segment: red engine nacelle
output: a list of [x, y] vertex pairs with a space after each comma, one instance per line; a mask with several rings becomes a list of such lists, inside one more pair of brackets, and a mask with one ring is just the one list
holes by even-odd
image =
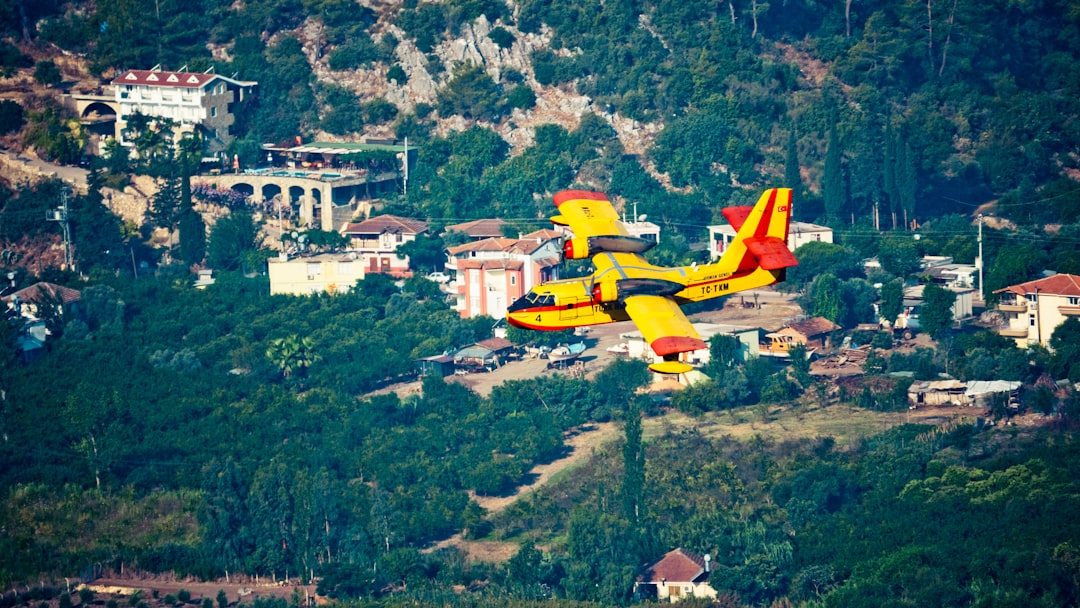
[[592, 300], [594, 304], [600, 304], [614, 302], [619, 299], [619, 285], [615, 282], [601, 281], [595, 283], [592, 290]]
[[565, 259], [587, 259], [591, 254], [588, 241], [588, 238], [580, 237], [566, 239], [563, 244], [563, 253]]

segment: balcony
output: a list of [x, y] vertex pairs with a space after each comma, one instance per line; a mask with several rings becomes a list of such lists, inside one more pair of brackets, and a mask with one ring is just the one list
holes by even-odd
[[1080, 316], [1080, 306], [1076, 305], [1062, 305], [1058, 307], [1059, 313], [1065, 316]]
[[1022, 313], [1027, 312], [1028, 308], [1027, 303], [1013, 303], [1011, 304], [1003, 303], [998, 304], [998, 310], [1004, 313]]
[[1029, 333], [1027, 328], [1019, 329], [1007, 328], [1003, 328], [998, 330], [998, 332], [1001, 336], [1011, 338], [1028, 338]]

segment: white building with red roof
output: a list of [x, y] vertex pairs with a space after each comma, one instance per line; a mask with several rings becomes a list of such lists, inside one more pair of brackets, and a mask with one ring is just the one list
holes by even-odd
[[717, 591], [709, 585], [710, 560], [708, 555], [702, 556], [679, 548], [665, 554], [661, 559], [646, 567], [635, 583], [635, 591], [637, 595], [675, 602], [687, 598], [717, 598]]
[[1002, 296], [997, 308], [1005, 317], [1007, 325], [997, 330], [1001, 335], [1015, 340], [1018, 346], [1025, 347], [1035, 344], [1048, 345], [1055, 329], [1071, 316], [1080, 316], [1080, 276], [1068, 274], [1057, 274], [1052, 276], [1007, 287], [993, 292]]
[[455, 273], [456, 310], [463, 319], [486, 314], [497, 319], [504, 318], [507, 306], [538, 283], [558, 278], [561, 259], [560, 233], [546, 229], [527, 234], [517, 239], [501, 237], [479, 240], [448, 248], [447, 269]]
[[346, 224], [340, 232], [349, 240], [348, 249], [362, 261], [366, 273], [377, 273], [388, 274], [398, 277], [407, 277], [412, 275], [408, 256], [399, 255], [396, 251], [399, 246], [412, 241], [428, 231], [428, 224], [421, 220], [388, 215], [380, 215], [359, 222]]
[[177, 122], [177, 134], [194, 131], [198, 127], [206, 139], [209, 152], [223, 150], [235, 137], [229, 130], [235, 121], [236, 105], [253, 92], [257, 82], [242, 81], [212, 73], [176, 72], [153, 69], [149, 70], [125, 70], [112, 81], [119, 109], [116, 125], [117, 138], [123, 143], [129, 117], [137, 113], [157, 118], [166, 118]]

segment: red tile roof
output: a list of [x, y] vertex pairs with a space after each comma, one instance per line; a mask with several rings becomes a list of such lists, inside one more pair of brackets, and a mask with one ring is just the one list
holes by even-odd
[[448, 226], [444, 229], [448, 232], [458, 232], [463, 233], [473, 238], [499, 237], [503, 236], [502, 227], [508, 223], [503, 220], [496, 218], [494, 219], [480, 219]]
[[494, 352], [498, 352], [507, 349], [513, 348], [514, 344], [503, 338], [494, 337], [492, 338], [486, 339], [476, 343], [476, 345], [490, 350]]
[[517, 239], [503, 238], [490, 238], [466, 243], [448, 248], [447, 251], [452, 255], [456, 255], [468, 252], [479, 252], [508, 251], [512, 249], [517, 242]]
[[1080, 296], [1080, 276], [1068, 274], [1058, 274], [1046, 278], [1027, 282], [997, 290], [993, 293], [1008, 292], [1023, 296], [1029, 293], [1037, 293], [1068, 296]]
[[113, 79], [113, 85], [121, 85], [125, 84], [134, 85], [165, 86], [173, 87], [200, 88], [213, 80], [222, 77], [215, 74], [142, 70], [128, 70]]
[[17, 297], [24, 303], [40, 303], [48, 299], [59, 297], [64, 305], [81, 300], [81, 292], [73, 289], [46, 282], [38, 282], [4, 297], [4, 300], [11, 301], [12, 298]]
[[694, 582], [706, 575], [704, 558], [688, 551], [678, 548], [666, 554], [658, 561], [647, 567], [641, 578], [642, 582], [659, 583], [664, 580], [669, 584], [673, 583]]
[[389, 233], [418, 234], [424, 232], [428, 229], [427, 223], [421, 220], [406, 218], [390, 215], [383, 215], [370, 218], [358, 223], [349, 223], [341, 232], [346, 235], [361, 234], [378, 234]]
[[841, 327], [830, 321], [822, 317], [813, 318], [798, 322], [790, 323], [788, 327], [807, 337], [811, 337], [827, 333], [841, 329]]

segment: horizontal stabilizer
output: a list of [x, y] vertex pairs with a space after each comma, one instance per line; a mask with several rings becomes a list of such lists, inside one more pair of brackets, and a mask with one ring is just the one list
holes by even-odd
[[737, 206], [722, 208], [721, 211], [725, 218], [735, 231], [738, 232], [755, 207], [750, 206]]
[[782, 239], [774, 236], [749, 237], [744, 241], [748, 251], [758, 262], [761, 268], [767, 270], [776, 270], [798, 265], [798, 261]]

